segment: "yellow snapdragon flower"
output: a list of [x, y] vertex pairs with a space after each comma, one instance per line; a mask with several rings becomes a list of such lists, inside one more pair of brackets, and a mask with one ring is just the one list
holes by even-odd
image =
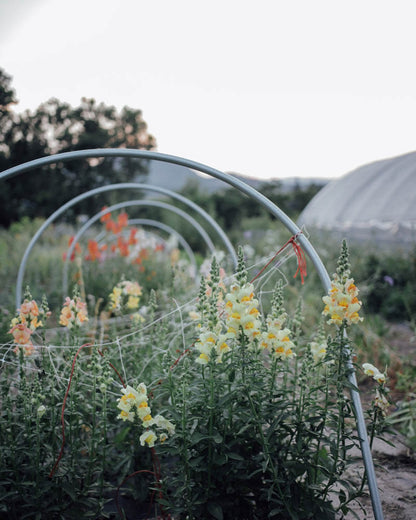
[[386, 378], [385, 374], [381, 372], [373, 365], [369, 363], [364, 363], [362, 366], [365, 374], [372, 377], [375, 380], [380, 384], [382, 384], [386, 382]]
[[338, 275], [334, 275], [334, 279], [332, 282], [328, 295], [322, 298], [325, 305], [322, 314], [330, 317], [327, 322], [330, 324], [342, 325], [344, 322], [349, 325], [352, 324], [356, 324], [364, 319], [357, 314], [361, 308], [361, 303], [358, 299], [358, 290], [354, 283], [354, 280], [349, 278], [343, 283]]
[[241, 331], [251, 342], [260, 337], [261, 333], [261, 322], [259, 318], [260, 313], [258, 309], [259, 302], [254, 297], [254, 286], [250, 283], [246, 283], [241, 286], [234, 284], [231, 288], [230, 292], [226, 295], [224, 311], [228, 337], [232, 338], [237, 337]]

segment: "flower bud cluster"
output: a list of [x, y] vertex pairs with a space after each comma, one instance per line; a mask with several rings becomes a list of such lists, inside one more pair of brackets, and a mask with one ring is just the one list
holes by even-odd
[[314, 363], [316, 364], [324, 360], [326, 356], [328, 346], [326, 341], [325, 340], [322, 340], [318, 341], [314, 341], [309, 344], [311, 353], [313, 357]]
[[139, 438], [141, 446], [147, 445], [152, 448], [156, 441], [164, 442], [168, 437], [168, 435], [173, 435], [175, 431], [175, 426], [161, 415], [152, 417], [148, 401], [147, 389], [145, 383], [140, 383], [136, 389], [129, 385], [122, 389], [123, 396], [118, 401], [117, 407], [120, 411], [118, 418], [127, 421], [134, 422], [137, 416], [145, 430]]

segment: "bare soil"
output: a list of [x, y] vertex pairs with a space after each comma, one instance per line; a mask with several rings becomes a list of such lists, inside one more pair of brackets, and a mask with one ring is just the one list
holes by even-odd
[[[416, 520], [416, 455], [406, 446], [405, 439], [400, 434], [388, 435], [388, 440], [395, 445], [391, 446], [380, 440], [376, 440], [373, 447], [373, 458], [382, 507], [385, 520]], [[360, 518], [372, 520], [374, 517], [370, 497], [366, 496], [360, 500], [365, 509], [362, 511], [357, 505], [354, 509]], [[362, 461], [357, 461], [356, 466], [358, 470], [362, 468]], [[346, 517], [351, 520], [355, 517], [352, 513]]]
[[[385, 520], [416, 520], [416, 454], [406, 444], [406, 438], [399, 433], [387, 436], [393, 447], [379, 440], [375, 441], [373, 448], [373, 457], [380, 496]], [[400, 400], [404, 396], [394, 389], [394, 370], [400, 370], [400, 365], [404, 363], [416, 365], [416, 339], [414, 333], [407, 324], [395, 324], [390, 326], [389, 331], [385, 339], [391, 354], [392, 364], [397, 366], [392, 367], [393, 390], [392, 394], [395, 401]], [[359, 518], [374, 519], [370, 497], [366, 497], [361, 500], [364, 507], [364, 511], [354, 508]], [[357, 468], [362, 466], [362, 461], [357, 461]], [[347, 518], [351, 520], [355, 517], [351, 513]]]

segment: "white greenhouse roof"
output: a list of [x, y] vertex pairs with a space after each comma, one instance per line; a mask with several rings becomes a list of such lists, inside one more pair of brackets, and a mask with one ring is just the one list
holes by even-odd
[[343, 231], [349, 231], [350, 235], [355, 235], [360, 238], [374, 237], [375, 233], [379, 235], [403, 235], [403, 240], [415, 242], [416, 230], [416, 151], [404, 155], [375, 162], [362, 166], [338, 179], [330, 182], [312, 199], [299, 217], [299, 224], [314, 228]]

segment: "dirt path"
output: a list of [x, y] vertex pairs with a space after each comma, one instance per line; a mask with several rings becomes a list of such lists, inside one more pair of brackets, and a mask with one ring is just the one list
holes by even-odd
[[[411, 451], [406, 445], [404, 437], [398, 433], [387, 437], [394, 446], [393, 447], [379, 440], [375, 441], [373, 448], [373, 457], [384, 517], [385, 520], [416, 520], [416, 453]], [[392, 355], [390, 361], [400, 369], [400, 364], [404, 362], [412, 364], [416, 363], [416, 339], [414, 333], [407, 324], [396, 324], [391, 326], [388, 334], [385, 339]], [[359, 509], [355, 509], [360, 519], [374, 520], [370, 497], [362, 499], [365, 509], [365, 513]], [[347, 518], [352, 520], [354, 517], [351, 513]], [[401, 397], [397, 395], [393, 395], [395, 399]]]
[[[375, 466], [377, 481], [385, 520], [416, 520], [416, 455], [408, 449], [404, 442], [404, 438], [399, 434], [393, 436], [389, 436], [389, 440], [394, 444], [394, 447], [390, 446], [382, 441], [376, 440], [373, 447], [373, 458]], [[353, 507], [360, 519], [374, 520], [370, 497], [364, 497], [361, 501], [366, 512], [361, 511], [359, 507]], [[346, 517], [350, 520], [354, 518], [354, 514], [350, 514]], [[362, 462], [356, 464], [362, 467]]]

